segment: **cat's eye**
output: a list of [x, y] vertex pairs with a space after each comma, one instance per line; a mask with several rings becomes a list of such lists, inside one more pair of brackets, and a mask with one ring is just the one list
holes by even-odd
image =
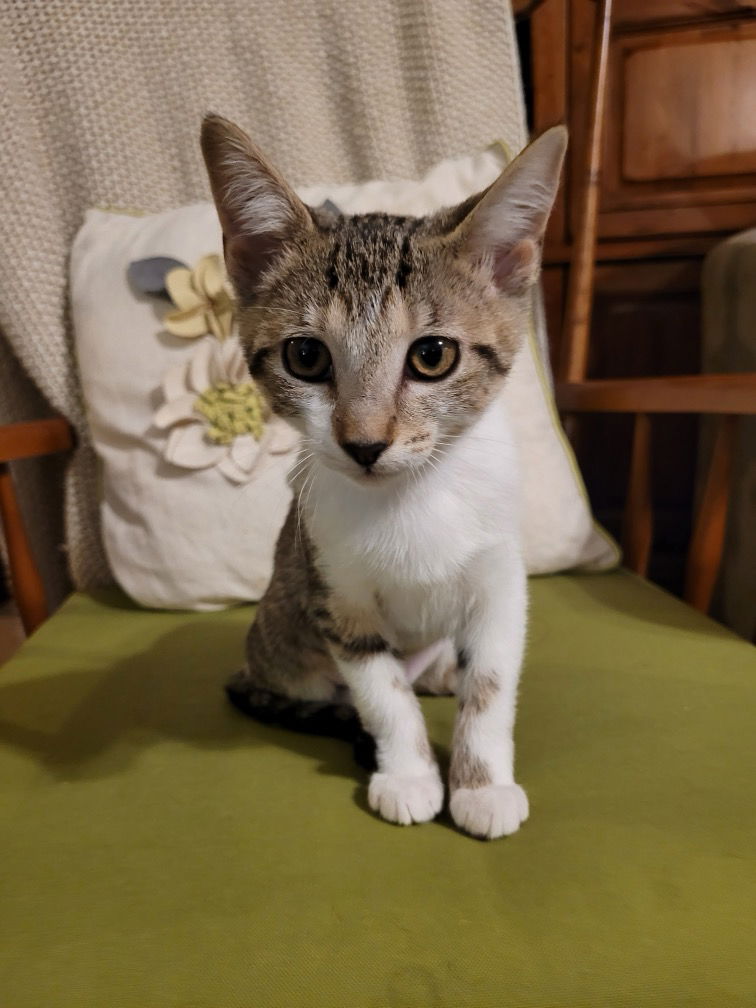
[[459, 357], [459, 348], [456, 342], [445, 337], [429, 336], [416, 340], [410, 347], [407, 358], [407, 367], [411, 377], [424, 381], [431, 381], [438, 380], [448, 375], [454, 369]]
[[283, 363], [289, 373], [300, 380], [313, 383], [328, 381], [332, 375], [332, 362], [330, 352], [323, 342], [317, 339], [309, 337], [296, 337], [286, 340], [283, 347]]

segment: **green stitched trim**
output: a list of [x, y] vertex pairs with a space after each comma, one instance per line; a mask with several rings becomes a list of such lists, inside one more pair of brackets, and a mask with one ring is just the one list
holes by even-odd
[[511, 149], [507, 143], [502, 138], [497, 138], [489, 147], [500, 147], [504, 155], [507, 165], [513, 160], [513, 157]]

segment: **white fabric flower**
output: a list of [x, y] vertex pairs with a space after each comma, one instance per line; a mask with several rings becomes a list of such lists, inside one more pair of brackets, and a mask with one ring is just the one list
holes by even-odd
[[248, 372], [238, 338], [234, 336], [222, 342], [212, 338], [203, 339], [191, 357], [167, 372], [162, 384], [164, 403], [154, 415], [155, 426], [169, 432], [164, 454], [165, 459], [172, 464], [187, 469], [218, 468], [227, 479], [240, 484], [249, 481], [259, 460], [267, 454], [279, 455], [291, 452], [297, 445], [298, 435], [284, 420], [271, 416], [266, 403]]

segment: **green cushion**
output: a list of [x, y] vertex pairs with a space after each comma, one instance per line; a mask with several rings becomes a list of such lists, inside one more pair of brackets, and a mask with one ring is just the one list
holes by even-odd
[[[136, 611], [116, 592], [73, 596], [0, 673], [0, 1004], [9, 1007], [91, 1006], [99, 1008], [361, 1006], [461, 1006], [753, 1005], [756, 1001], [754, 826], [756, 650], [631, 574], [555, 576], [532, 581], [532, 626], [517, 729], [519, 778], [531, 796], [531, 820], [512, 838], [484, 844], [456, 832], [447, 816], [430, 825], [405, 828], [384, 824], [366, 810], [364, 777], [341, 742], [293, 735], [248, 721], [225, 704], [221, 684], [238, 663], [251, 608], [201, 615]], [[440, 758], [447, 762], [453, 700], [435, 698], [423, 702]]]

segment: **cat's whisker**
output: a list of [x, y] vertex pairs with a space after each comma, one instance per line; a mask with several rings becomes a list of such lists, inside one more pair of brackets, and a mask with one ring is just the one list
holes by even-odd
[[310, 460], [307, 459], [297, 464], [290, 470], [288, 475], [290, 480], [296, 480], [308, 468]]
[[315, 525], [317, 517], [319, 504], [320, 502], [320, 498], [316, 493], [314, 503], [314, 509], [312, 514], [311, 519], [313, 526]]
[[436, 472], [440, 471], [438, 466], [436, 462], [430, 454], [426, 459], [426, 464], [432, 468]]
[[307, 486], [307, 495], [303, 507], [303, 511], [307, 511], [309, 508], [310, 501], [315, 483], [314, 474], [311, 474], [311, 477]]
[[302, 497], [307, 487], [314, 478], [314, 476], [311, 472], [306, 478], [302, 488], [297, 497], [297, 525], [295, 537], [295, 544], [300, 545], [302, 542], [301, 527], [303, 512]]
[[303, 464], [300, 468], [295, 471], [290, 472], [288, 475], [288, 479], [290, 483], [296, 482], [303, 474], [306, 471], [307, 465]]
[[412, 480], [412, 488], [417, 489], [420, 484], [420, 472], [418, 468], [413, 467], [409, 469], [409, 475]]
[[309, 464], [314, 457], [314, 452], [307, 452], [304, 456], [299, 458], [293, 463], [292, 467], [289, 471], [289, 478], [293, 479], [300, 475]]

